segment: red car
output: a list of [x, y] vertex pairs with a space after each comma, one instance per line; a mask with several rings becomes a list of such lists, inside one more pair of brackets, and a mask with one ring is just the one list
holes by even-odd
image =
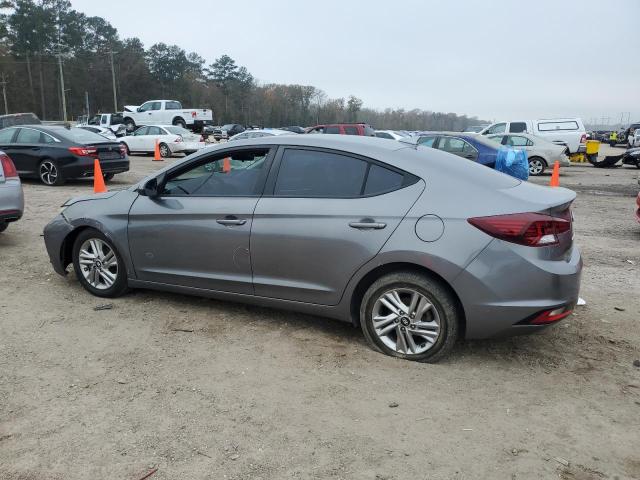
[[319, 125], [309, 128], [306, 133], [311, 134], [333, 134], [350, 135], [371, 136], [375, 136], [375, 131], [371, 126], [365, 123], [340, 123], [338, 124], [329, 124]]

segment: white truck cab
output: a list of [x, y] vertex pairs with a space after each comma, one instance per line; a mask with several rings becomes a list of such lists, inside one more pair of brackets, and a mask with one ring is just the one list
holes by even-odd
[[586, 149], [586, 131], [583, 123], [580, 118], [561, 118], [558, 119], [520, 120], [516, 121], [505, 121], [494, 123], [484, 128], [480, 133], [484, 135], [492, 135], [504, 133], [528, 133], [545, 139], [553, 143], [567, 147], [568, 153], [573, 153], [584, 152]]
[[213, 124], [213, 115], [211, 109], [183, 109], [181, 102], [174, 100], [150, 100], [139, 106], [126, 105], [123, 113], [124, 117], [124, 123], [129, 131], [133, 131], [137, 126], [152, 125], [172, 125], [190, 129], [196, 131], [200, 131], [204, 126]]

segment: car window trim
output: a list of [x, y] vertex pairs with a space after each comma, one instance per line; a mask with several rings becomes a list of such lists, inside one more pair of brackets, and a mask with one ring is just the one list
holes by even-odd
[[[354, 200], [374, 197], [386, 194], [403, 189], [416, 183], [421, 179], [418, 176], [389, 164], [365, 156], [350, 152], [328, 148], [285, 144], [287, 145], [279, 145], [265, 185], [262, 197], [269, 198], [293, 198], [316, 199], [337, 199]], [[284, 153], [287, 149], [312, 151], [335, 154], [353, 158], [367, 163], [366, 169], [359, 195], [355, 196], [340, 197], [334, 196], [329, 197], [321, 196], [283, 196], [274, 194], [276, 182], [278, 177]], [[371, 165], [375, 165], [374, 164], [402, 175], [404, 179], [402, 185], [398, 188], [369, 195], [363, 195], [365, 190]]]
[[212, 157], [216, 157], [220, 155], [224, 158], [225, 153], [246, 150], [261, 150], [259, 149], [269, 150], [265, 159], [265, 165], [259, 177], [253, 194], [249, 195], [236, 195], [232, 196], [216, 195], [190, 195], [186, 194], [166, 195], [159, 195], [159, 199], [182, 198], [260, 198], [264, 192], [264, 188], [272, 163], [274, 157], [277, 150], [274, 145], [250, 145], [252, 146], [231, 147], [213, 152], [204, 153], [186, 163], [177, 166], [156, 177], [157, 179], [163, 177], [161, 184], [158, 184], [158, 190], [162, 190], [170, 177], [175, 173], [179, 174], [197, 166], [202, 163], [207, 163], [207, 158]]

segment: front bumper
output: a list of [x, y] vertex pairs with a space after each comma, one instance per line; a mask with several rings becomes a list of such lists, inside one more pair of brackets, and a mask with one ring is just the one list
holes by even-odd
[[574, 244], [562, 259], [545, 258], [545, 248], [535, 249], [508, 244], [500, 240], [493, 240], [481, 254], [457, 277], [452, 286], [459, 295], [465, 312], [466, 320], [466, 338], [475, 339], [508, 336], [529, 333], [546, 328], [550, 324], [542, 325], [526, 324], [526, 320], [534, 317], [542, 311], [562, 307], [571, 307], [577, 303], [579, 293], [582, 261], [579, 249]]
[[66, 275], [66, 265], [63, 265], [64, 261], [65, 243], [68, 235], [73, 231], [73, 227], [61, 213], [44, 227], [44, 238], [46, 249], [55, 272], [61, 275]]

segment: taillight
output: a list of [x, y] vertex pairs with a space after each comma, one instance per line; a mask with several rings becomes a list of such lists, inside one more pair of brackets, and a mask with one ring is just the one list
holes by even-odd
[[566, 210], [553, 216], [536, 213], [525, 213], [469, 218], [468, 222], [489, 235], [502, 240], [522, 245], [534, 247], [541, 247], [559, 244], [559, 236], [565, 233], [570, 233], [572, 228], [572, 217], [570, 209]]
[[205, 142], [205, 138], [204, 135], [201, 135], [199, 141], [200, 142]]
[[98, 157], [98, 153], [96, 148], [84, 147], [69, 147], [68, 150], [75, 155], [79, 156]]
[[120, 152], [123, 157], [126, 156], [127, 152], [127, 148], [124, 144], [120, 144]]
[[581, 137], [580, 143], [586, 143], [587, 137], [586, 133], [585, 135], [584, 133]]
[[18, 178], [18, 173], [13, 162], [9, 156], [3, 153], [0, 156], [0, 162], [6, 179], [11, 178]]
[[556, 322], [565, 318], [571, 314], [573, 310], [573, 306], [565, 306], [549, 310], [546, 310], [540, 313], [527, 322], [528, 324], [537, 325], [542, 325]]

